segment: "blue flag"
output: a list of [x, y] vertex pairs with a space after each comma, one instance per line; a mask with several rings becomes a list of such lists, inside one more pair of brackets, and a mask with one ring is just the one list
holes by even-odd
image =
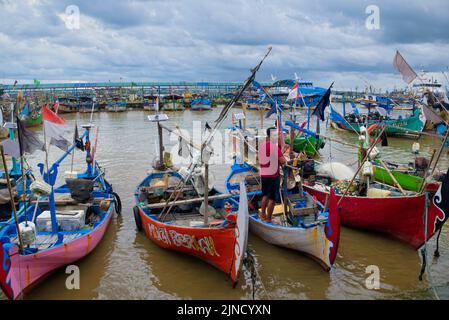
[[26, 118], [29, 114], [29, 106], [30, 105], [26, 104], [23, 109], [21, 113], [20, 114], [20, 118], [22, 119]]
[[268, 113], [267, 111], [266, 118], [268, 118], [273, 114], [277, 114], [278, 111], [281, 114], [283, 110], [283, 106], [277, 103], [277, 102], [275, 103], [271, 103], [270, 111], [269, 109]]

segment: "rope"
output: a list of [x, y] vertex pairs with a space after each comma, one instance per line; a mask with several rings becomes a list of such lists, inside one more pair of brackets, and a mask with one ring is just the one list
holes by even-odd
[[272, 298], [267, 291], [262, 281], [262, 279], [256, 267], [256, 262], [254, 256], [249, 248], [248, 250], [247, 248], [246, 256], [243, 262], [246, 268], [250, 273], [251, 274], [252, 288], [252, 299], [255, 300], [255, 296], [256, 290], [257, 280], [264, 293], [264, 294], [270, 301]]

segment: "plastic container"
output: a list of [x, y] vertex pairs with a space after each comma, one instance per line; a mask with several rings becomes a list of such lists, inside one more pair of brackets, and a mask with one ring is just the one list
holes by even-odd
[[[86, 213], [85, 210], [69, 210], [65, 211], [57, 211], [56, 217], [58, 224], [58, 229], [61, 231], [71, 231], [80, 230], [85, 227], [85, 217]], [[36, 220], [37, 230], [43, 232], [52, 232], [51, 216], [50, 211], [44, 211], [38, 216]]]

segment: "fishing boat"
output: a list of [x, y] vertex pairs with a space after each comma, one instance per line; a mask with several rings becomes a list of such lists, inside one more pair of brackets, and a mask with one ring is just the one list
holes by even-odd
[[[204, 196], [199, 198], [195, 190], [193, 184], [187, 181], [178, 173], [173, 171], [152, 172], [140, 183], [135, 192], [136, 206], [133, 211], [138, 230], [144, 232], [147, 237], [157, 245], [163, 248], [184, 253], [201, 259], [227, 274], [231, 279], [233, 283], [237, 282], [244, 253], [246, 252], [248, 225], [248, 211], [247, 200], [244, 194], [240, 197], [240, 201], [236, 201], [230, 194], [220, 194], [213, 188], [209, 193], [209, 214], [218, 217], [205, 224], [201, 209], [204, 202]], [[167, 202], [173, 192], [181, 192], [179, 198], [184, 200]], [[172, 207], [170, 214], [164, 214], [164, 208]], [[176, 191], [179, 184], [184, 184], [182, 191]]]
[[43, 163], [39, 166], [46, 183], [40, 182], [30, 188], [35, 197], [27, 208], [23, 207], [17, 223], [10, 222], [0, 230], [0, 258], [3, 262], [0, 268], [0, 285], [5, 295], [11, 299], [21, 298], [38, 283], [58, 268], [71, 264], [87, 255], [95, 249], [103, 237], [113, 214], [114, 203], [118, 203], [111, 186], [104, 178], [104, 173], [96, 161], [92, 157], [89, 138], [90, 125], [84, 127], [86, 130], [81, 139], [86, 151], [87, 172], [77, 174], [72, 172], [66, 178], [66, 184], [57, 188], [53, 187], [57, 177], [59, 164], [77, 147], [75, 143], [70, 149], [45, 172]]
[[295, 107], [308, 107], [308, 108], [316, 106], [327, 90], [324, 88], [314, 86], [313, 82], [307, 81], [284, 80], [280, 80], [273, 83], [269, 91], [272, 97], [279, 99], [279, 103], [285, 103], [288, 95], [293, 86], [298, 82], [298, 91], [301, 97], [300, 99], [295, 99], [294, 104]]
[[[238, 201], [233, 194], [221, 194], [214, 188], [209, 179], [209, 160], [213, 152], [212, 142], [215, 132], [223, 123], [231, 109], [251, 83], [263, 62], [272, 50], [270, 46], [264, 57], [255, 68], [251, 69], [251, 75], [244, 83], [234, 98], [223, 109], [199, 148], [200, 156], [193, 161], [188, 168], [182, 168], [177, 171], [169, 170], [164, 164], [162, 129], [168, 129], [159, 122], [169, 120], [167, 115], [158, 113], [148, 117], [151, 122], [156, 122], [158, 126], [159, 144], [159, 161], [154, 164], [155, 171], [149, 174], [138, 186], [135, 192], [135, 199], [134, 216], [137, 229], [144, 231], [145, 235], [157, 245], [163, 248], [184, 253], [202, 259], [227, 274], [235, 286], [238, 279], [243, 260], [246, 255], [248, 228], [248, 202], [245, 188], [242, 181], [241, 190]], [[196, 149], [194, 144], [184, 138], [185, 142]], [[178, 135], [181, 140], [184, 136]]]
[[[384, 163], [393, 176], [403, 189], [416, 192], [419, 192], [424, 182], [424, 171], [428, 169], [418, 168], [415, 160], [414, 164], [406, 166], [389, 161], [385, 161]], [[382, 163], [379, 159], [376, 159], [371, 161], [374, 171], [374, 179], [379, 182], [392, 186], [395, 186], [395, 182]], [[436, 181], [429, 182], [426, 182], [424, 187], [425, 191], [436, 192], [440, 185], [440, 183]]]
[[197, 97], [190, 102], [190, 106], [191, 110], [195, 111], [207, 110], [211, 110], [212, 108], [212, 100], [207, 97], [208, 96], [202, 95]]
[[[319, 263], [328, 272], [335, 261], [338, 249], [340, 233], [340, 219], [337, 210], [335, 197], [332, 193], [329, 200], [329, 209], [325, 208], [326, 199], [322, 202], [315, 201], [307, 192], [301, 192], [297, 185], [286, 191], [285, 205], [276, 205], [274, 215], [273, 222], [268, 222], [259, 218], [261, 204], [260, 177], [257, 169], [247, 163], [240, 163], [236, 161], [231, 168], [231, 172], [226, 180], [225, 185], [227, 192], [238, 195], [242, 190], [246, 195], [246, 188], [248, 193], [250, 213], [249, 225], [250, 231], [269, 243], [278, 246], [295, 250], [303, 253]], [[243, 179], [245, 184], [237, 183]]]
[[59, 100], [59, 104], [58, 113], [61, 114], [70, 113], [74, 113], [78, 111], [78, 100], [76, 97], [72, 96], [64, 96], [66, 97], [61, 97]]
[[33, 113], [29, 115], [26, 119], [26, 126], [29, 127], [34, 127], [39, 126], [41, 125], [43, 121], [43, 117], [42, 113], [38, 112], [37, 113]]
[[107, 111], [110, 112], [123, 112], [127, 111], [127, 103], [121, 100], [119, 99], [121, 98], [114, 98], [113, 100], [109, 102], [106, 108]]
[[[369, 182], [367, 187], [363, 181], [354, 181], [350, 187], [348, 181], [337, 181], [328, 176], [323, 176], [311, 174], [313, 178], [305, 182], [304, 189], [319, 201], [325, 201], [329, 194], [331, 187], [335, 190], [342, 225], [359, 229], [371, 230], [387, 234], [410, 245], [416, 250], [424, 244], [426, 231], [424, 215], [426, 211], [426, 194], [420, 194], [412, 192], [403, 193], [393, 187], [376, 182]], [[442, 226], [441, 221], [446, 220], [440, 211], [431, 201], [428, 210], [427, 240], [431, 238], [438, 230]], [[342, 199], [346, 189], [350, 190]]]
[[184, 110], [184, 102], [183, 104], [184, 99], [182, 95], [172, 94], [163, 97], [162, 102], [162, 109], [165, 111], [180, 111]]
[[[325, 144], [324, 139], [314, 132], [305, 128], [301, 128], [301, 126], [292, 121], [286, 121], [286, 126], [290, 128], [293, 132], [298, 131], [298, 134], [294, 133], [293, 146], [293, 150], [296, 152], [306, 152], [307, 156], [312, 157], [316, 155], [320, 150], [324, 148]], [[290, 140], [291, 134], [287, 134], [285, 140], [285, 144], [290, 144]]]
[[352, 132], [360, 132], [361, 125], [368, 127], [374, 124], [378, 124], [382, 123], [386, 128], [385, 131], [387, 135], [393, 136], [397, 135], [398, 136], [413, 133], [420, 132], [424, 129], [425, 121], [419, 108], [414, 108], [412, 115], [405, 117], [400, 116], [396, 119], [391, 119], [393, 118], [383, 116], [378, 112], [369, 113], [366, 115], [362, 115], [355, 112], [346, 115], [344, 110], [343, 115], [342, 115], [336, 111], [332, 106], [331, 108], [330, 119], [332, 127], [341, 129]]

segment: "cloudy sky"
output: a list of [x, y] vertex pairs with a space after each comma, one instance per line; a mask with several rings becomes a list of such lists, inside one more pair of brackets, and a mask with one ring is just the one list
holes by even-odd
[[[258, 76], [259, 81], [271, 80], [271, 74], [278, 79], [293, 78], [295, 72], [302, 78], [326, 87], [334, 80], [336, 88], [361, 88], [368, 84], [381, 89], [405, 86], [392, 64], [395, 50], [399, 49], [416, 71], [427, 70], [447, 84], [441, 71], [449, 72], [449, 2], [445, 0], [373, 0], [321, 1], [299, 0], [147, 0], [0, 0], [0, 82], [29, 81], [36, 78], [46, 82], [64, 81], [242, 81], [248, 74], [248, 70], [257, 63], [269, 45], [273, 46], [272, 54], [263, 66]], [[365, 12], [370, 4], [379, 7], [379, 29], [366, 28], [367, 18], [371, 26], [376, 26], [376, 16]], [[80, 12], [79, 26], [76, 19], [76, 7]]]

